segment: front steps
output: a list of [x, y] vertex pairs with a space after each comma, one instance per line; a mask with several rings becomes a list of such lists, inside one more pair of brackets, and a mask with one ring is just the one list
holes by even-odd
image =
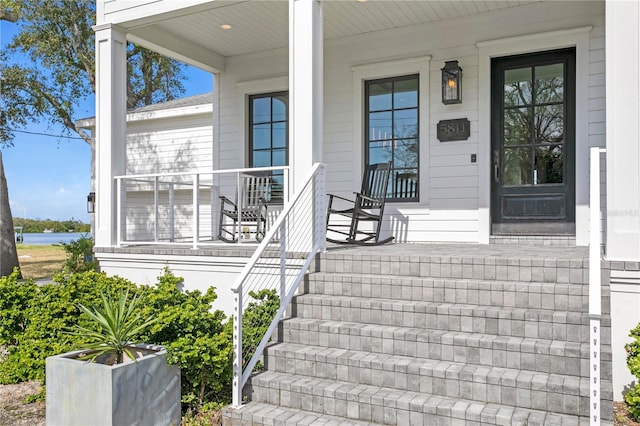
[[[392, 424], [403, 425], [476, 424], [569, 425], [589, 423], [588, 267], [586, 250], [579, 248], [515, 246], [421, 245], [396, 245], [380, 247], [331, 250], [321, 256], [315, 272], [308, 275], [302, 292], [292, 302], [291, 317], [280, 324], [279, 343], [269, 346], [264, 355], [265, 372], [254, 375], [245, 390], [251, 401], [238, 410], [226, 410], [223, 424]], [[602, 339], [603, 417], [612, 418], [610, 324], [608, 314], [602, 317]], [[603, 312], [608, 312], [608, 290], [603, 288]]]

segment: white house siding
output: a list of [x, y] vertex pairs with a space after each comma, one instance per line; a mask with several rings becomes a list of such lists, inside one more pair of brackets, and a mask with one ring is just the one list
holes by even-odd
[[[387, 63], [396, 75], [415, 73], [415, 61], [428, 63], [427, 103], [421, 103], [421, 119], [428, 124], [421, 127], [420, 162], [420, 203], [388, 203], [387, 208], [388, 218], [384, 232], [394, 234], [396, 241], [419, 242], [453, 241], [458, 242], [487, 242], [489, 222], [482, 222], [482, 214], [489, 215], [482, 193], [487, 191], [490, 149], [479, 138], [479, 42], [503, 39], [574, 28], [590, 27], [587, 67], [577, 66], [578, 79], [588, 80], [588, 113], [578, 117], [577, 127], [588, 130], [585, 137], [577, 141], [576, 208], [579, 244], [587, 244], [588, 236], [583, 230], [588, 222], [588, 146], [604, 146], [604, 4], [599, 2], [544, 2], [451, 20], [325, 41], [324, 68], [324, 160], [328, 165], [327, 192], [348, 195], [359, 188], [363, 161], [363, 144], [361, 138], [362, 94], [356, 93], [359, 83], [353, 75], [366, 74], [368, 78], [385, 77]], [[220, 157], [223, 168], [245, 166], [247, 157], [246, 112], [246, 95], [286, 89], [287, 53], [284, 49], [228, 58], [225, 73], [220, 75]], [[445, 106], [441, 102], [440, 71], [445, 61], [457, 59], [464, 70], [462, 104]], [[465, 141], [441, 143], [436, 137], [436, 126], [439, 120], [467, 117], [471, 123], [471, 137]], [[536, 51], [535, 42], [526, 42], [520, 53]], [[477, 154], [478, 163], [470, 163], [471, 154]], [[375, 75], [376, 68], [380, 68], [380, 75]]]
[[178, 172], [196, 170], [212, 170], [212, 141], [213, 133], [211, 112], [204, 114], [187, 117], [166, 118], [161, 120], [153, 119], [128, 123], [126, 155], [127, 160], [127, 174], [136, 174]]
[[[181, 108], [134, 113], [129, 115], [127, 127], [126, 160], [126, 175], [170, 173], [213, 169], [213, 150], [212, 145], [213, 133], [211, 105], [204, 105], [199, 107]], [[153, 182], [128, 181], [125, 215], [125, 238], [130, 241], [154, 241], [155, 220], [158, 220], [159, 237], [163, 242], [171, 239], [182, 241], [193, 236], [192, 215], [193, 207], [192, 176], [171, 178], [175, 183], [171, 189], [168, 184], [160, 185], [158, 218], [155, 214], [153, 187]], [[210, 189], [203, 188], [199, 191], [201, 220], [200, 236], [210, 239], [212, 235], [212, 222], [216, 219], [212, 214], [212, 197], [217, 198], [217, 194], [212, 194]], [[169, 197], [170, 189], [174, 192], [173, 226], [170, 226]], [[169, 181], [164, 177], [163, 182]]]

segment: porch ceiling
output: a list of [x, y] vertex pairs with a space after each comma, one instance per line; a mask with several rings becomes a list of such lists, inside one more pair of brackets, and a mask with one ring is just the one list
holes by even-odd
[[[192, 49], [195, 65], [207, 63], [196, 58], [209, 54], [220, 63], [226, 57], [286, 47], [288, 43], [288, 1], [243, 1], [217, 0], [194, 11], [185, 10], [181, 13], [175, 11], [166, 17], [157, 16], [141, 21], [118, 23], [129, 32], [129, 38], [138, 43], [188, 61]], [[328, 40], [372, 32], [455, 18], [538, 2], [543, 0], [505, 0], [399, 1], [375, 0], [362, 1], [350, 0], [325, 0], [323, 4], [324, 24], [324, 39]], [[221, 28], [222, 23], [233, 27], [227, 30]], [[214, 68], [215, 60], [211, 60], [209, 68]]]

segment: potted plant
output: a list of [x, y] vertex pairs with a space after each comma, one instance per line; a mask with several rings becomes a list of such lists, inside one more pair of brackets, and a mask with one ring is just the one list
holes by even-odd
[[130, 343], [144, 330], [156, 320], [150, 318], [142, 319], [136, 309], [141, 299], [137, 295], [130, 299], [128, 291], [119, 293], [117, 300], [111, 300], [101, 293], [102, 307], [90, 309], [82, 305], [77, 307], [89, 317], [94, 327], [76, 326], [68, 331], [85, 342], [83, 349], [47, 358], [46, 363], [46, 417], [48, 425], [126, 425], [135, 424], [176, 425], [180, 423], [180, 373], [179, 368], [167, 365], [166, 352], [162, 346]]

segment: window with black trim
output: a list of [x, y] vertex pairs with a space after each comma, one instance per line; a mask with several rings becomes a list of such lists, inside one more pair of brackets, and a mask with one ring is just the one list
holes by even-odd
[[393, 201], [419, 201], [419, 78], [418, 74], [365, 81], [365, 158], [366, 164], [374, 164], [392, 161], [392, 172], [389, 185], [388, 200]]
[[[284, 166], [288, 165], [288, 91], [249, 96], [249, 167], [259, 167]], [[269, 193], [269, 202], [279, 203], [283, 201], [284, 176], [282, 171], [273, 171], [271, 175], [271, 187]]]

